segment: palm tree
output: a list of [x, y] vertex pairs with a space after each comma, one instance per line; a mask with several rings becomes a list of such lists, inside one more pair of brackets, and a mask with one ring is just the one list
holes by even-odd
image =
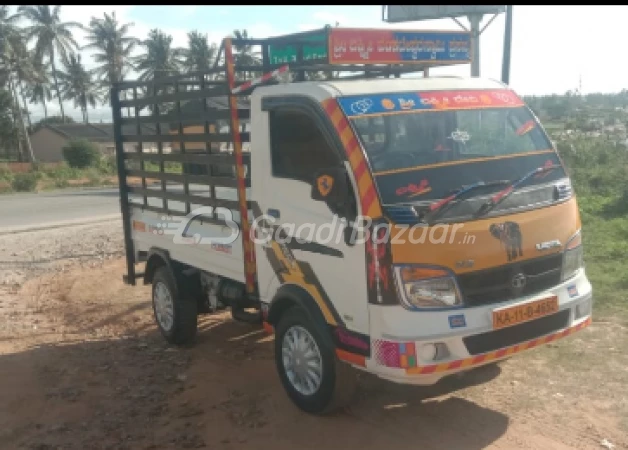
[[42, 103], [44, 110], [44, 117], [48, 119], [47, 107], [46, 103], [52, 100], [51, 86], [48, 67], [42, 64], [43, 65], [35, 65], [32, 80], [27, 83], [26, 94], [30, 103], [35, 104]]
[[55, 56], [60, 55], [62, 63], [66, 61], [68, 51], [79, 48], [72, 35], [71, 28], [81, 28], [81, 24], [74, 22], [61, 22], [60, 17], [60, 5], [56, 5], [51, 9], [51, 5], [40, 5], [28, 6], [24, 5], [19, 7], [18, 11], [24, 17], [31, 22], [30, 26], [25, 29], [28, 41], [35, 39], [35, 59], [38, 63], [46, 60], [50, 62], [52, 69], [54, 84], [58, 99], [62, 117], [65, 117], [57, 75], [55, 60]]
[[188, 32], [188, 47], [185, 51], [185, 59], [183, 64], [185, 69], [190, 72], [199, 71], [209, 71], [213, 66], [214, 61], [217, 55], [217, 48], [215, 43], [209, 44], [207, 34], [202, 34], [197, 31]]
[[19, 29], [16, 24], [20, 17], [16, 14], [11, 14], [8, 6], [4, 5], [0, 5], [0, 59], [4, 56], [8, 50], [10, 43], [9, 39], [14, 36], [19, 34]]
[[101, 88], [97, 82], [93, 79], [93, 72], [88, 70], [83, 66], [80, 54], [69, 53], [69, 56], [63, 63], [65, 71], [59, 71], [57, 75], [60, 81], [61, 92], [63, 100], [73, 100], [74, 106], [80, 108], [82, 113], [84, 122], [88, 123], [89, 119], [87, 109], [88, 105], [95, 109], [96, 102], [101, 100], [102, 96]]
[[141, 73], [140, 80], [153, 79], [175, 74], [180, 71], [184, 54], [183, 49], [172, 47], [172, 36], [166, 34], [162, 31], [157, 29], [152, 29], [149, 33], [148, 39], [140, 42], [147, 52], [135, 58], [136, 63], [136, 69]]
[[26, 114], [29, 126], [29, 130], [32, 126], [30, 116], [26, 99], [25, 84], [27, 85], [34, 80], [35, 72], [32, 52], [29, 52], [23, 40], [20, 38], [20, 44], [14, 45], [15, 53], [15, 58], [13, 68], [13, 72], [16, 78], [16, 88], [18, 89], [24, 111]]
[[[254, 66], [261, 65], [261, 56], [259, 52], [253, 52], [253, 46], [249, 44], [238, 44], [234, 46], [234, 61], [237, 66]], [[234, 30], [233, 37], [238, 40], [253, 39], [248, 34], [247, 30], [243, 29], [244, 30]], [[245, 72], [245, 79], [250, 78], [257, 73]], [[238, 77], [237, 72], [235, 77]]]
[[[133, 68], [131, 61], [131, 54], [140, 40], [133, 37], [128, 36], [129, 30], [134, 24], [130, 23], [120, 24], [116, 18], [115, 11], [110, 15], [104, 13], [104, 19], [92, 17], [88, 29], [86, 27], [88, 44], [82, 47], [82, 50], [89, 49], [97, 51], [92, 56], [99, 66], [94, 72], [107, 88], [109, 88], [115, 83], [123, 80], [129, 70]], [[107, 102], [109, 98], [109, 89], [102, 101]]]
[[[7, 6], [0, 6], [0, 79], [2, 86], [8, 86], [11, 98], [15, 129], [19, 153], [22, 154], [20, 132], [27, 145], [29, 159], [34, 162], [34, 158], [29, 138], [23, 118], [23, 113], [25, 110], [30, 125], [30, 120], [22, 86], [22, 79], [28, 77], [30, 62], [24, 37], [19, 28], [15, 25], [18, 19], [18, 15], [11, 15]], [[19, 107], [19, 95], [24, 103], [24, 111]], [[18, 97], [18, 87], [20, 92]]]

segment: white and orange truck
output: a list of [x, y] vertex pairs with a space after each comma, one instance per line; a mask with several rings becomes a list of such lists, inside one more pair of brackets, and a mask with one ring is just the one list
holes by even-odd
[[[190, 344], [196, 335], [198, 315], [230, 307], [234, 318], [261, 325], [274, 334], [276, 368], [287, 393], [302, 410], [320, 414], [347, 400], [350, 390], [349, 365], [399, 383], [430, 385], [443, 377], [497, 361], [566, 336], [591, 324], [592, 289], [584, 270], [580, 216], [568, 173], [540, 123], [516, 93], [500, 82], [477, 78], [427, 77], [428, 68], [468, 62], [470, 34], [463, 32], [327, 29], [265, 39], [224, 39], [216, 68], [206, 73], [191, 73], [145, 81], [129, 81], [114, 85], [112, 96], [127, 263], [126, 281], [152, 284], [152, 300], [157, 326], [170, 344]], [[259, 47], [260, 63], [252, 66], [235, 65], [232, 48]], [[170, 173], [163, 168], [168, 161], [207, 167], [203, 173]], [[144, 142], [157, 142], [158, 153], [143, 152]], [[152, 124], [157, 133], [143, 136], [141, 124]], [[141, 177], [141, 186], [128, 184], [127, 177]], [[123, 151], [128, 142], [136, 144], [137, 151]], [[198, 107], [185, 109], [187, 102], [196, 102]], [[136, 112], [123, 118], [123, 108]], [[167, 142], [173, 152], [160, 151]]]

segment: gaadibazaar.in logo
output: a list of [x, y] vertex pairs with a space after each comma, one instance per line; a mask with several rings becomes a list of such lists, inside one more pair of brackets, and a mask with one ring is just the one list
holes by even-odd
[[[405, 225], [381, 223], [373, 226], [373, 221], [370, 217], [358, 216], [354, 222], [333, 214], [332, 221], [321, 224], [307, 223], [297, 225], [293, 223], [278, 223], [275, 217], [268, 215], [261, 215], [253, 221], [250, 231], [251, 240], [256, 244], [267, 246], [273, 241], [283, 244], [287, 244], [294, 240], [299, 243], [315, 242], [324, 245], [341, 245], [347, 241], [347, 228], [351, 230], [349, 240], [354, 244], [364, 244], [369, 241], [371, 230], [374, 234], [373, 241], [378, 244], [388, 242], [401, 244], [407, 242], [418, 244], [428, 242], [436, 244], [453, 243], [458, 230], [465, 226], [461, 224], [437, 224], [428, 227], [424, 224]], [[234, 243], [240, 235], [240, 228], [233, 218], [233, 212], [226, 208], [201, 207], [194, 210], [184, 217], [162, 217], [163, 222], [157, 224], [153, 231], [161, 235], [172, 235], [174, 244], [195, 245], [212, 245], [216, 248]], [[196, 226], [203, 223], [203, 219], [207, 219], [217, 217], [225, 221], [221, 226]], [[462, 243], [473, 243], [476, 239], [466, 234]], [[212, 215], [215, 209], [216, 216]]]

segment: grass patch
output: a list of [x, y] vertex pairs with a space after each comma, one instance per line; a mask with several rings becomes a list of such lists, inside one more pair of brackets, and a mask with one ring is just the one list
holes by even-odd
[[[181, 163], [170, 161], [164, 162], [164, 172], [167, 173], [181, 174], [183, 171]], [[160, 172], [160, 168], [158, 163], [155, 163], [151, 161], [145, 161], [144, 166], [146, 171], [156, 172]]]

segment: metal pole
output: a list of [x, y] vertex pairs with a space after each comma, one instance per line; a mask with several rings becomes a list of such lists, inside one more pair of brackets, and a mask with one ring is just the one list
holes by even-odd
[[509, 85], [511, 57], [512, 35], [512, 23], [513, 5], [506, 5], [506, 16], [504, 38], [503, 51], [502, 74], [502, 83]]
[[471, 74], [472, 77], [479, 77], [480, 75], [480, 24], [482, 20], [483, 14], [475, 14], [467, 16], [470, 23], [470, 27], [472, 43], [472, 51]]
[[127, 170], [125, 165], [124, 148], [122, 140], [122, 130], [121, 126], [122, 114], [119, 95], [119, 89], [115, 83], [110, 90], [110, 97], [113, 119], [113, 126], [115, 145], [120, 197], [120, 201], [125, 248], [127, 268], [127, 274], [124, 278], [127, 284], [136, 285], [135, 260], [135, 253], [132, 236], [131, 225], [130, 203], [128, 197], [130, 191], [127, 184]]

